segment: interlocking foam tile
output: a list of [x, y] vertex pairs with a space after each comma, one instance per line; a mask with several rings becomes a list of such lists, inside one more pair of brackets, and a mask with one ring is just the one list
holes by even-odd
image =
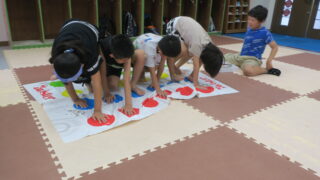
[[154, 148], [161, 146], [165, 147], [167, 143], [175, 143], [175, 140], [181, 139], [182, 141], [185, 136], [191, 137], [194, 133], [198, 133], [215, 127], [220, 124], [212, 119], [184, 104], [179, 101], [172, 101], [170, 106], [166, 109], [148, 118], [138, 121], [95, 135], [85, 138], [75, 142], [64, 144], [60, 138], [48, 118], [42, 107], [37, 102], [33, 101], [31, 103], [48, 137], [56, 155], [59, 159], [64, 171], [68, 177], [77, 177], [82, 173], [93, 170], [102, 166], [105, 168], [111, 163], [120, 163], [122, 159], [128, 158], [130, 159], [137, 154], [143, 154], [144, 151], [149, 150], [155, 150]]
[[[52, 66], [50, 65], [41, 65], [43, 66], [31, 67], [20, 68], [14, 69], [14, 70], [17, 76], [17, 77], [22, 85], [27, 84], [50, 80], [50, 76], [52, 75]], [[29, 92], [25, 91], [26, 94], [28, 99], [31, 100], [35, 100], [30, 94]]]
[[308, 95], [308, 97], [313, 98], [320, 101], [320, 90], [315, 92], [314, 92]]
[[[279, 49], [276, 55], [276, 57], [280, 57], [285, 56], [296, 54], [303, 53], [303, 51], [295, 49], [279, 46]], [[238, 51], [238, 52], [241, 51], [242, 47], [242, 43], [237, 43], [239, 44], [235, 44], [223, 45], [219, 46], [219, 47], [231, 50]], [[270, 54], [271, 50], [269, 46], [267, 46], [262, 57], [265, 58], [267, 58]]]
[[239, 93], [211, 97], [205, 98], [196, 98], [189, 100], [183, 101], [186, 103], [214, 118], [223, 122], [227, 122], [231, 120], [253, 112], [258, 110], [290, 99], [298, 95], [275, 87], [273, 87], [250, 79], [246, 77], [231, 73], [220, 73], [216, 79], [221, 82], [239, 91]]
[[53, 69], [51, 65], [42, 65], [44, 66], [30, 67], [14, 69], [15, 72], [21, 83], [22, 85], [27, 84], [50, 80], [50, 77], [53, 73]]
[[13, 74], [12, 74], [11, 70], [0, 70], [0, 106], [5, 106], [9, 104], [16, 104], [21, 102], [25, 102], [24, 98], [18, 85], [15, 79]]
[[319, 178], [310, 172], [301, 168], [296, 164], [289, 162], [286, 158], [279, 156], [272, 151], [270, 151], [239, 134], [225, 127], [222, 127], [197, 136], [193, 138], [170, 146], [164, 149], [149, 153], [133, 160], [126, 161], [119, 165], [115, 165], [108, 169], [104, 170], [98, 169], [96, 174], [86, 175], [81, 180], [103, 179], [122, 180], [129, 180], [133, 179], [146, 180], [180, 180], [206, 180], [210, 179], [227, 180], [295, 180], [319, 180]]
[[292, 64], [301, 66], [306, 67], [311, 69], [320, 70], [320, 55], [313, 54], [309, 53], [301, 53], [303, 54], [299, 54], [277, 58], [278, 61], [280, 61]]
[[217, 45], [233, 44], [238, 43], [242, 43], [243, 41], [244, 40], [229, 37], [223, 36], [216, 36], [215, 35], [211, 36], [212, 39], [214, 44]]
[[4, 50], [4, 55], [8, 63], [11, 67], [12, 68], [30, 67], [34, 66], [47, 65], [49, 64], [48, 60], [50, 56], [50, 54], [51, 48], [36, 48], [32, 49], [28, 49], [12, 50]]
[[28, 179], [32, 180], [49, 179], [61, 179], [50, 153], [34, 120], [32, 115], [29, 110], [27, 104], [21, 104], [12, 105], [5, 107], [0, 107], [0, 140], [1, 144], [0, 153], [0, 169], [1, 179], [6, 180], [11, 180]]
[[301, 164], [305, 169], [309, 168], [317, 173], [317, 175], [320, 175], [320, 136], [319, 132], [320, 122], [320, 102], [311, 98], [305, 97], [299, 97], [299, 98], [272, 108], [267, 109], [260, 112], [231, 123], [230, 126], [261, 143], [265, 144], [267, 148], [271, 148], [275, 150], [280, 154], [287, 156], [292, 161], [296, 161]]
[[[275, 86], [282, 89], [303, 95], [320, 89], [320, 72], [315, 70], [310, 69], [295, 65], [285, 63], [277, 61], [273, 61], [273, 66], [279, 69], [283, 72], [282, 73], [280, 77], [268, 74], [251, 77], [250, 78], [270, 85]], [[262, 66], [265, 67], [265, 61]]]

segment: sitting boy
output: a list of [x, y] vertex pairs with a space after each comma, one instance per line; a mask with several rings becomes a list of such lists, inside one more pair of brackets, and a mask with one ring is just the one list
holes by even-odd
[[[265, 7], [258, 5], [249, 11], [248, 16], [248, 29], [245, 35], [243, 46], [240, 54], [226, 54], [225, 57], [226, 62], [233, 64], [241, 68], [245, 76], [256, 76], [262, 74], [270, 74], [280, 76], [281, 72], [280, 70], [273, 68], [272, 64], [272, 60], [273, 60], [278, 50], [278, 45], [273, 39], [272, 34], [264, 27], [262, 25], [267, 17], [268, 11]], [[261, 67], [262, 62], [261, 61], [263, 53], [267, 44], [269, 45], [272, 50], [266, 62], [266, 68]]]

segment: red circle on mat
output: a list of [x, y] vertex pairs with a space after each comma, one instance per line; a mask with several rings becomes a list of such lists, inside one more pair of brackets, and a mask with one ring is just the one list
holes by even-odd
[[214, 91], [214, 88], [210, 86], [209, 86], [204, 89], [202, 89], [196, 88], [197, 91], [204, 93], [210, 93]]
[[146, 107], [152, 108], [158, 106], [159, 103], [155, 100], [152, 98], [148, 98], [144, 100], [142, 104], [145, 108]]
[[181, 95], [188, 96], [192, 94], [193, 93], [193, 89], [187, 86], [184, 86], [186, 87], [176, 89], [176, 92], [180, 92]]
[[100, 123], [96, 120], [95, 120], [91, 117], [87, 120], [88, 124], [92, 125], [93, 126], [99, 126], [110, 125], [114, 123], [115, 119], [116, 118], [112, 115], [104, 114], [106, 116], [105, 118], [106, 122]]
[[171, 95], [172, 93], [172, 92], [168, 90], [163, 90], [168, 94], [166, 95]]

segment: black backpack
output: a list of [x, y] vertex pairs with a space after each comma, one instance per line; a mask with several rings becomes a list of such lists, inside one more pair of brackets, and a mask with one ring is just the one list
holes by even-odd
[[124, 12], [123, 17], [124, 21], [123, 22], [123, 34], [127, 35], [129, 37], [137, 36], [138, 32], [138, 28], [133, 16], [130, 12]]

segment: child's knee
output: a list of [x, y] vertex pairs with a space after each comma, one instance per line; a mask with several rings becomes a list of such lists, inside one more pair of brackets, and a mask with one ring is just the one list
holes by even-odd
[[120, 81], [118, 77], [113, 76], [109, 76], [108, 79], [108, 88], [112, 91], [114, 91], [118, 89], [119, 85], [119, 81]]
[[256, 73], [254, 67], [250, 66], [246, 66], [242, 68], [243, 72], [245, 76], [254, 76]]

